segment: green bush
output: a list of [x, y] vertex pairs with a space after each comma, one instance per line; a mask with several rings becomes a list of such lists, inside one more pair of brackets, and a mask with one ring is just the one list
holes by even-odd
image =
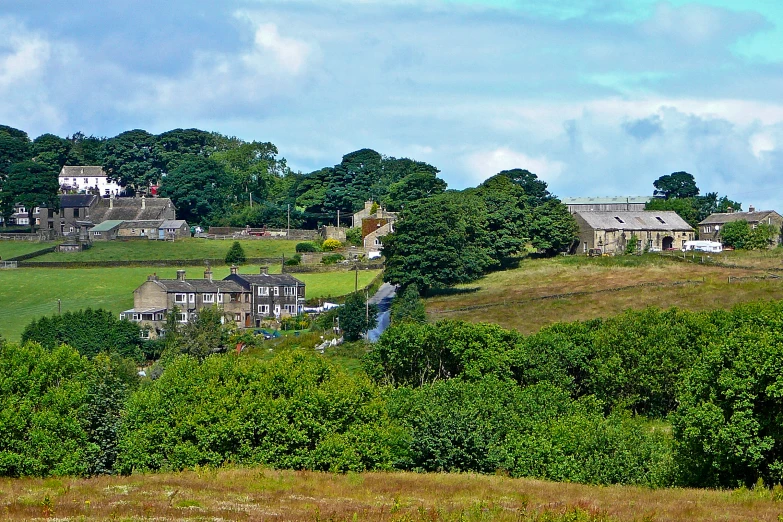
[[344, 256], [338, 253], [332, 253], [334, 254], [323, 255], [321, 262], [326, 265], [335, 264], [346, 259]]
[[362, 231], [360, 227], [354, 227], [346, 230], [346, 242], [351, 245], [356, 246], [362, 246], [363, 242]]
[[318, 252], [318, 247], [314, 243], [310, 242], [300, 242], [295, 246], [295, 250], [297, 253], [301, 253]]

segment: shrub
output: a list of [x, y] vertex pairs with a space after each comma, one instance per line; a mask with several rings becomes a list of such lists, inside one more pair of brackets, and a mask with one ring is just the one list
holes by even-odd
[[321, 262], [327, 265], [334, 264], [339, 262], [345, 260], [344, 256], [338, 253], [334, 253], [327, 255], [323, 256]]
[[318, 252], [317, 246], [311, 242], [301, 242], [296, 245], [295, 250], [298, 253]]
[[324, 251], [333, 251], [338, 249], [342, 247], [342, 243], [338, 240], [334, 239], [326, 239], [321, 246]]
[[361, 246], [363, 242], [362, 231], [360, 227], [354, 227], [356, 228], [351, 228], [346, 231], [346, 242], [351, 245], [356, 246]]
[[296, 266], [300, 264], [300, 260], [296, 258], [289, 258], [288, 260], [287, 258], [284, 264], [287, 266]]
[[241, 245], [238, 241], [234, 241], [232, 245], [226, 255], [225, 260], [226, 264], [240, 264], [246, 262], [246, 256], [244, 250]]

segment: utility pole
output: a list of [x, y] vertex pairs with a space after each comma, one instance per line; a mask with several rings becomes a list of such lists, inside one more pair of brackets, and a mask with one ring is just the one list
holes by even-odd
[[355, 270], [355, 292], [358, 292], [358, 264], [355, 264], [354, 268]]
[[250, 208], [252, 208], [253, 201], [252, 200], [252, 192], [249, 192], [249, 200]]
[[290, 202], [287, 206], [287, 234], [286, 238], [289, 239], [290, 237]]
[[338, 208], [337, 213], [337, 227], [339, 230], [340, 224], [340, 211]]

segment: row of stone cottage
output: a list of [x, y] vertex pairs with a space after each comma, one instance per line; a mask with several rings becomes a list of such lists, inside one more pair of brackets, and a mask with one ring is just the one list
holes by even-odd
[[259, 274], [240, 274], [236, 266], [231, 266], [229, 275], [221, 280], [214, 280], [210, 267], [205, 270], [203, 279], [187, 279], [185, 270], [178, 270], [175, 279], [161, 279], [155, 274], [148, 276], [147, 280], [134, 291], [134, 308], [121, 312], [120, 317], [138, 323], [150, 338], [156, 338], [164, 332], [167, 315], [176, 310], [178, 322], [185, 323], [195, 318], [201, 309], [216, 306], [223, 311], [223, 320], [232, 322], [239, 328], [259, 327], [265, 320], [273, 318], [277, 319], [302, 313], [305, 299], [305, 283], [288, 274], [269, 274], [266, 266], [261, 268]]

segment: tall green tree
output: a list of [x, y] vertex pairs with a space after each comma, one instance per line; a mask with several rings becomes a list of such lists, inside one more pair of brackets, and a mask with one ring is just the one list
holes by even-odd
[[69, 156], [72, 145], [70, 141], [52, 134], [47, 133], [36, 138], [33, 142], [33, 153], [35, 162], [46, 163], [54, 170], [60, 171], [66, 163]]
[[59, 200], [58, 195], [60, 186], [58, 180], [59, 172], [51, 164], [29, 161], [13, 164], [3, 187], [3, 206], [7, 203], [24, 205], [27, 210], [28, 217], [31, 229], [35, 231], [35, 222], [33, 218], [34, 207], [47, 207], [55, 210], [59, 209]]
[[360, 339], [362, 335], [368, 331], [373, 329], [377, 324], [378, 306], [373, 304], [368, 305], [366, 300], [361, 292], [356, 292], [349, 295], [346, 299], [344, 304], [338, 311], [339, 324], [346, 341], [355, 341]]
[[503, 174], [499, 174], [484, 181], [477, 189], [465, 192], [473, 193], [482, 199], [487, 213], [487, 230], [490, 243], [490, 249], [493, 262], [489, 268], [495, 269], [507, 264], [512, 257], [519, 253], [527, 242], [527, 226], [528, 216], [526, 212], [527, 197], [522, 187]]
[[656, 180], [653, 184], [655, 188], [655, 195], [664, 197], [665, 199], [678, 198], [688, 198], [698, 196], [699, 190], [694, 179], [693, 175], [683, 171], [679, 171], [671, 174], [662, 176]]
[[525, 169], [520, 169], [516, 169], [506, 170], [502, 171], [498, 174], [506, 177], [523, 189], [528, 198], [529, 205], [533, 207], [541, 205], [553, 197], [549, 191], [547, 183], [539, 179], [537, 175]]
[[150, 184], [159, 182], [164, 166], [164, 162], [156, 145], [156, 137], [148, 132], [140, 129], [127, 131], [107, 140], [104, 145], [103, 167], [109, 178], [115, 180], [122, 186], [130, 186], [135, 191], [145, 190]]
[[488, 231], [487, 211], [483, 200], [475, 194], [447, 193], [415, 202], [405, 209], [395, 225], [395, 232], [383, 238], [383, 252], [387, 261], [383, 280], [405, 287], [414, 283], [424, 294], [431, 288], [446, 287], [475, 280], [486, 272], [493, 262], [490, 237]]
[[528, 230], [532, 245], [537, 249], [545, 251], [549, 256], [562, 252], [566, 252], [570, 249], [577, 237], [579, 229], [575, 219], [566, 206], [556, 199], [551, 199], [532, 209]]
[[404, 208], [406, 204], [422, 199], [443, 193], [446, 189], [447, 185], [445, 181], [437, 177], [436, 172], [426, 171], [417, 171], [406, 176], [399, 181], [388, 186], [388, 191], [383, 200], [387, 208], [391, 211], [399, 211]]
[[72, 165], [76, 166], [85, 165], [103, 165], [104, 148], [105, 138], [100, 138], [93, 136], [87, 136], [81, 132], [77, 132], [66, 138], [72, 144], [69, 153], [66, 165]]
[[406, 322], [422, 323], [426, 323], [426, 313], [424, 304], [420, 296], [420, 292], [414, 283], [406, 288], [393, 299], [391, 309], [391, 324], [398, 324]]
[[163, 179], [160, 188], [160, 195], [171, 198], [173, 203], [177, 209], [179, 217], [193, 223], [201, 223], [205, 222], [216, 213], [224, 209], [228, 203], [230, 187], [230, 180], [222, 165], [212, 159], [195, 156], [189, 156], [181, 161], [178, 166]]

